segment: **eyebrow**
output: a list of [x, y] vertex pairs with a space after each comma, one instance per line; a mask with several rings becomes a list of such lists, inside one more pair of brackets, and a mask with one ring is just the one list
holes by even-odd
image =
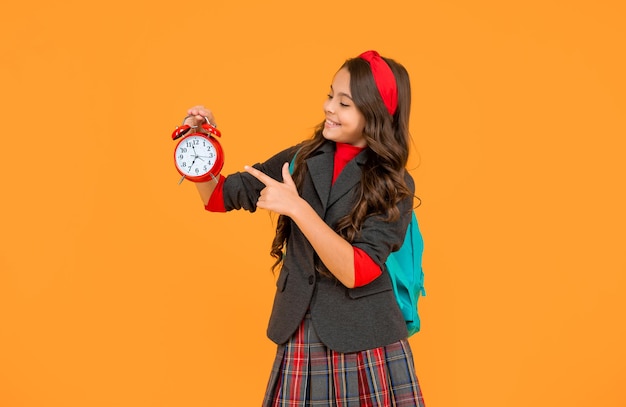
[[[343, 92], [341, 92], [337, 94], [339, 95], [337, 96], [345, 96], [349, 98], [351, 101], [352, 99], [351, 95], [348, 94]], [[334, 90], [331, 84], [330, 86], [330, 90], [334, 92]]]

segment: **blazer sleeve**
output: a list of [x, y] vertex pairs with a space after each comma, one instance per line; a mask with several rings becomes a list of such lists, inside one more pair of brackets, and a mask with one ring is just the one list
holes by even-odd
[[372, 259], [376, 263], [382, 267], [391, 252], [399, 250], [404, 240], [408, 226], [411, 220], [411, 215], [413, 208], [413, 197], [415, 188], [413, 179], [407, 171], [405, 178], [407, 185], [411, 192], [410, 196], [399, 202], [398, 207], [400, 214], [399, 218], [395, 221], [391, 222], [385, 220], [385, 215], [377, 215], [368, 217], [364, 223], [360, 235], [354, 240], [353, 245], [366, 252]]
[[[256, 211], [256, 204], [261, 191], [265, 188], [265, 185], [254, 177], [246, 172], [239, 172], [228, 175], [224, 181], [223, 188], [224, 207], [227, 211], [243, 209], [252, 212]], [[276, 180], [282, 181], [282, 168], [285, 163], [289, 163], [297, 151], [298, 145], [284, 150], [276, 154], [264, 162], [255, 164], [252, 166]]]

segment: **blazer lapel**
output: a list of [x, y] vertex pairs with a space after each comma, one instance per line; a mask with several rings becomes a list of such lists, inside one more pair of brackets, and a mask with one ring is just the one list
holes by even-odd
[[356, 185], [361, 181], [361, 175], [362, 171], [361, 167], [365, 162], [367, 158], [367, 150], [364, 150], [348, 163], [339, 175], [332, 187], [326, 207], [329, 207], [351, 190]]
[[326, 211], [332, 184], [332, 179], [334, 160], [334, 146], [330, 143], [324, 143], [318, 150], [318, 154], [311, 157], [306, 160], [309, 173], [318, 196], [322, 205], [322, 208], [315, 208], [319, 215], [323, 218]]

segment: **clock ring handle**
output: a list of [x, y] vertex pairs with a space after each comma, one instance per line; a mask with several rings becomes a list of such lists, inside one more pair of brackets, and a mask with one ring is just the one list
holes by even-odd
[[[217, 124], [212, 124], [208, 118], [209, 117], [204, 116], [206, 123], [202, 124], [200, 127], [203, 129], [205, 133], [217, 136], [217, 137], [221, 137], [221, 133], [217, 128]], [[183, 119], [183, 126], [185, 121], [185, 120], [190, 117], [192, 116], [190, 114]], [[194, 126], [190, 128], [194, 128], [197, 126]]]
[[[204, 120], [205, 119], [207, 124], [215, 128], [217, 128], [217, 124], [214, 124], [210, 122], [207, 116], [204, 116]], [[183, 119], [182, 124], [183, 125], [185, 125], [185, 120], [189, 118], [189, 117], [193, 117], [193, 115], [188, 115]]]
[[[175, 140], [183, 136], [193, 129], [197, 129], [199, 126], [193, 126], [185, 124], [185, 120], [193, 115], [187, 115], [183, 120], [181, 125], [176, 127], [176, 128], [172, 134], [172, 139]], [[208, 117], [204, 116], [206, 122], [199, 127], [202, 129], [201, 132], [207, 134], [214, 135], [221, 138], [221, 132], [217, 129], [217, 125], [213, 124], [209, 121]]]
[[[214, 124], [210, 122], [208, 117], [204, 116], [203, 116], [209, 126], [214, 127], [217, 129], [217, 124]], [[186, 124], [185, 123], [185, 120], [189, 119], [189, 118], [194, 116], [190, 114], [189, 114], [183, 119], [183, 121], [182, 125]], [[194, 127], [193, 125], [192, 127]]]

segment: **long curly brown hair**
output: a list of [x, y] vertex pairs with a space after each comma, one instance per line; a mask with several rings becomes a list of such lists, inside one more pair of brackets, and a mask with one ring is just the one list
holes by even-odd
[[[352, 99], [359, 111], [364, 115], [365, 121], [364, 136], [370, 151], [362, 172], [361, 182], [358, 186], [358, 198], [350, 213], [343, 217], [333, 228], [350, 243], [355, 240], [365, 219], [373, 215], [385, 215], [390, 222], [396, 220], [400, 214], [396, 204], [412, 194], [405, 182], [405, 174], [409, 153], [410, 134], [408, 128], [411, 98], [410, 82], [408, 73], [402, 65], [391, 59], [383, 58], [391, 68], [396, 80], [398, 92], [398, 103], [393, 118], [389, 113], [379, 93], [369, 64], [363, 59], [358, 57], [347, 60], [340, 69], [346, 68], [350, 74], [350, 87]], [[307, 167], [303, 162], [326, 141], [322, 133], [324, 126], [323, 122], [316, 127], [312, 138], [303, 142], [296, 156], [293, 178], [299, 191], [307, 172]], [[284, 246], [290, 233], [290, 220], [282, 215], [278, 217], [276, 233], [272, 243], [271, 254], [276, 260], [272, 268], [273, 270], [282, 263]]]

